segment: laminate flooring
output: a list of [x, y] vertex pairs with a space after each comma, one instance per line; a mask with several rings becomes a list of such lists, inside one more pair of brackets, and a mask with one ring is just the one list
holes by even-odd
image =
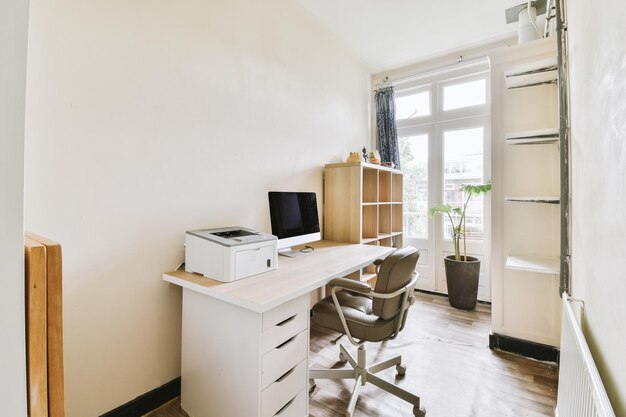
[[[476, 310], [468, 312], [451, 308], [444, 296], [416, 293], [417, 301], [410, 311], [405, 329], [396, 339], [388, 342], [367, 344], [368, 364], [400, 354], [408, 368], [404, 378], [396, 378], [394, 368], [379, 373], [382, 377], [421, 397], [422, 404], [427, 410], [427, 417], [538, 417], [553, 416], [557, 389], [558, 369], [555, 364], [541, 362], [506, 353], [489, 350], [488, 335], [490, 331], [490, 309], [488, 305], [479, 304]], [[316, 389], [309, 395], [309, 417], [343, 417], [353, 385], [352, 381], [318, 380]], [[412, 416], [412, 406], [369, 384], [362, 387], [354, 417], [377, 416]], [[338, 343], [342, 343], [353, 353], [353, 348], [344, 336], [334, 345], [333, 343], [339, 334], [313, 324], [311, 331], [310, 363], [312, 367], [333, 367], [342, 366], [338, 362]], [[180, 407], [178, 398], [148, 415], [152, 417], [188, 417]]]

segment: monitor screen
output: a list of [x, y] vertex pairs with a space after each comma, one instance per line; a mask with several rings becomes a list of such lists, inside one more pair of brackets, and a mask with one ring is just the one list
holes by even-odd
[[268, 192], [269, 199], [270, 213], [272, 232], [278, 239], [283, 239], [320, 232], [318, 213], [317, 209], [316, 194], [313, 192]]

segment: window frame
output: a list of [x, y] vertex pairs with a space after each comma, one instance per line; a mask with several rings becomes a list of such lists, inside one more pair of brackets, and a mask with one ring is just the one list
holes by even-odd
[[[437, 118], [442, 121], [449, 120], [486, 115], [490, 115], [491, 103], [490, 96], [491, 96], [489, 72], [482, 72], [444, 80], [437, 82], [437, 89], [438, 103], [437, 112], [441, 117]], [[444, 102], [444, 89], [447, 87], [471, 82], [485, 79], [485, 103], [447, 110], [443, 110]]]

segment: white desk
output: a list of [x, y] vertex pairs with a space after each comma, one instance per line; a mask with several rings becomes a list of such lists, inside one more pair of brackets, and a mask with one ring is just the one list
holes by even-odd
[[197, 275], [179, 271], [163, 274], [163, 280], [183, 287], [181, 390], [181, 406], [192, 417], [308, 417], [308, 398], [307, 393], [309, 337], [309, 292], [323, 286], [333, 278], [344, 276], [370, 264], [373, 260], [386, 257], [395, 248], [322, 241], [314, 243], [315, 251], [295, 258], [280, 257], [277, 270], [226, 284]]

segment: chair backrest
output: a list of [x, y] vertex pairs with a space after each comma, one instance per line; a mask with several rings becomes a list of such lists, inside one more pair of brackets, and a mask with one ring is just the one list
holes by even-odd
[[[408, 246], [393, 253], [386, 258], [381, 265], [379, 270], [375, 288], [375, 292], [380, 293], [391, 293], [409, 284], [412, 278], [420, 254], [418, 250], [413, 247]], [[395, 317], [400, 311], [403, 294], [389, 299], [382, 299], [374, 298], [373, 303], [373, 313], [384, 319], [389, 319]]]

